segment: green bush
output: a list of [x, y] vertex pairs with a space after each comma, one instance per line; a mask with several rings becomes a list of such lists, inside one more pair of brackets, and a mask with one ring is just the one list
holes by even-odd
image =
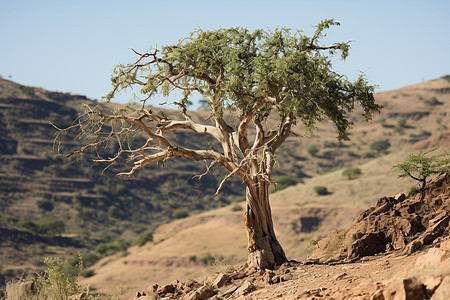
[[322, 186], [315, 186], [314, 189], [315, 193], [320, 196], [327, 195], [329, 194], [329, 192], [327, 188], [328, 187]]
[[[14, 300], [20, 300], [25, 299], [29, 300], [54, 299], [69, 299], [69, 297], [84, 292], [84, 296], [83, 299], [90, 300], [99, 299], [89, 294], [88, 289], [81, 286], [77, 283], [82, 267], [81, 259], [74, 267], [68, 260], [63, 261], [57, 258], [45, 258], [44, 262], [47, 268], [44, 272], [38, 273], [32, 278], [27, 278], [14, 282], [9, 282], [6, 287], [6, 291], [7, 299]], [[30, 288], [24, 288], [24, 286], [28, 286]]]
[[23, 228], [34, 233], [38, 233], [39, 231], [39, 226], [34, 222], [30, 220], [21, 220], [16, 223], [17, 228], [18, 227]]
[[172, 216], [173, 218], [178, 219], [185, 218], [189, 216], [188, 212], [184, 209], [178, 209], [174, 211], [173, 210]]
[[370, 149], [376, 151], [379, 156], [382, 153], [386, 152], [386, 151], [391, 145], [388, 140], [378, 140], [370, 144]]
[[82, 276], [86, 278], [91, 277], [94, 275], [95, 275], [95, 271], [92, 269], [85, 269], [81, 271], [80, 274]]
[[38, 227], [38, 232], [42, 234], [51, 235], [55, 235], [63, 233], [65, 230], [65, 223], [61, 220], [55, 217], [45, 217], [40, 219], [35, 222]]
[[309, 145], [306, 150], [307, 150], [307, 151], [310, 155], [315, 156], [319, 151], [318, 147], [316, 146], [318, 145], [314, 145], [313, 143], [313, 145]]
[[20, 220], [15, 216], [14, 216], [7, 214], [3, 214], [0, 218], [0, 224], [10, 225], [14, 225]]
[[148, 242], [153, 241], [153, 231], [151, 230], [147, 230], [143, 232], [142, 232], [134, 242], [133, 244], [137, 245], [140, 247], [144, 245]]
[[[299, 183], [303, 183], [303, 180], [299, 178], [288, 176], [281, 176], [275, 179], [276, 186], [276, 189], [277, 191], [282, 190], [290, 186], [291, 186], [295, 185]], [[275, 189], [273, 189], [270, 191], [275, 191]]]
[[361, 174], [361, 169], [356, 167], [348, 167], [350, 168], [346, 168], [342, 173], [342, 176], [344, 176], [348, 178], [349, 180], [355, 178]]
[[411, 186], [409, 191], [408, 194], [409, 197], [413, 196], [419, 193], [420, 192], [420, 188], [419, 188], [416, 186]]

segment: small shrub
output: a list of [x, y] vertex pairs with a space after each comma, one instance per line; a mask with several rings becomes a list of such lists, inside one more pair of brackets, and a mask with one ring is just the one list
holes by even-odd
[[399, 119], [398, 119], [396, 127], [395, 126], [394, 131], [398, 133], [402, 133], [404, 128], [406, 127], [406, 124], [407, 120], [403, 118]]
[[9, 224], [10, 225], [14, 225], [19, 221], [18, 217], [6, 214], [5, 214], [0, 217], [0, 224], [5, 224], [5, 225]]
[[194, 262], [198, 261], [197, 260], [197, 256], [196, 255], [193, 255], [189, 256], [189, 261]]
[[312, 156], [316, 156], [316, 155], [319, 151], [319, 147], [318, 149], [317, 145], [313, 145], [315, 144], [308, 146], [306, 150], [307, 150], [308, 153]]
[[[45, 258], [44, 262], [47, 266], [47, 268], [44, 272], [36, 274], [34, 278], [28, 278], [14, 282], [8, 282], [6, 289], [7, 299], [15, 300], [24, 299], [32, 300], [51, 299], [69, 299], [69, 297], [84, 292], [85, 294], [83, 299], [90, 300], [98, 299], [89, 294], [88, 289], [77, 284], [78, 277], [82, 269], [82, 263], [81, 258], [75, 266], [71, 265], [69, 261], [65, 260], [65, 261], [55, 258]], [[24, 288], [24, 286], [28, 286], [30, 288]]]
[[329, 193], [328, 189], [326, 188], [328, 187], [322, 186], [315, 186], [314, 189], [315, 193], [319, 196], [328, 195]]
[[230, 211], [236, 212], [234, 211], [239, 211], [243, 210], [242, 206], [240, 204], [236, 203], [233, 205], [232, 205], [230, 209], [232, 210]]
[[47, 212], [52, 211], [54, 207], [52, 203], [48, 201], [44, 200], [40, 200], [36, 202], [36, 205], [41, 209]]
[[140, 248], [148, 242], [153, 241], [153, 231], [151, 230], [147, 230], [143, 232], [142, 232], [134, 242], [133, 244], [138, 245]]
[[34, 233], [38, 233], [39, 231], [39, 226], [34, 222], [30, 220], [21, 220], [16, 223], [17, 228], [18, 227], [23, 228]]
[[388, 140], [378, 140], [370, 144], [370, 149], [376, 151], [378, 155], [387, 151], [387, 150], [391, 145]]
[[80, 274], [82, 276], [86, 278], [91, 277], [94, 275], [95, 275], [95, 271], [92, 269], [85, 269], [81, 271]]
[[344, 176], [348, 178], [350, 180], [354, 178], [355, 178], [361, 174], [361, 169], [356, 167], [348, 167], [350, 168], [346, 168], [342, 173], [342, 176]]
[[176, 219], [180, 219], [185, 218], [189, 216], [188, 212], [184, 209], [178, 209], [174, 211], [173, 210], [172, 217]]
[[413, 196], [419, 193], [420, 191], [420, 189], [419, 188], [415, 186], [411, 186], [409, 191], [408, 194], [409, 197]]
[[271, 192], [276, 191], [282, 190], [290, 186], [291, 186], [295, 185], [299, 183], [303, 183], [303, 180], [299, 178], [288, 176], [282, 176], [275, 179], [276, 189], [271, 189]]
[[36, 225], [38, 226], [38, 232], [42, 234], [51, 235], [55, 235], [63, 233], [65, 230], [65, 223], [61, 220], [55, 217], [45, 217], [36, 221]]

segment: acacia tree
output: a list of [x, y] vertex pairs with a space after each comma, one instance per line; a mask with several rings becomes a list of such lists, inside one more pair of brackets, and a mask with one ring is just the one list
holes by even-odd
[[[272, 268], [287, 261], [285, 254], [275, 235], [271, 213], [268, 190], [275, 161], [275, 152], [292, 133], [293, 126], [300, 123], [308, 134], [314, 129], [317, 122], [327, 119], [331, 120], [337, 128], [337, 138], [341, 140], [348, 139], [347, 131], [353, 124], [346, 118], [358, 103], [362, 109], [362, 116], [367, 120], [382, 108], [374, 102], [373, 91], [375, 87], [369, 85], [362, 74], [354, 83], [332, 70], [331, 58], [338, 52], [344, 60], [349, 52], [349, 42], [321, 45], [324, 30], [339, 23], [333, 20], [324, 20], [316, 26], [314, 34], [309, 37], [298, 31], [278, 27], [274, 31], [256, 30], [252, 32], [244, 28], [221, 29], [213, 31], [196, 30], [188, 37], [175, 44], [141, 53], [134, 51], [138, 57], [134, 63], [116, 66], [111, 78], [113, 89], [106, 97], [108, 101], [124, 90], [133, 88], [143, 105], [138, 109], [123, 109], [113, 113], [107, 113], [100, 108], [87, 107], [85, 112], [70, 129], [77, 127], [84, 133], [91, 132], [92, 141], [69, 155], [80, 154], [92, 147], [96, 148], [113, 140], [117, 143], [117, 151], [113, 157], [99, 158], [94, 161], [112, 164], [123, 158], [132, 163], [129, 169], [119, 175], [130, 175], [150, 164], [178, 157], [185, 157], [199, 161], [209, 161], [207, 172], [214, 165], [219, 165], [229, 171], [217, 189], [218, 193], [226, 180], [234, 175], [241, 178], [246, 187], [245, 227], [248, 239], [248, 267]], [[182, 130], [208, 136], [221, 146], [204, 149], [191, 149], [174, 143], [166, 136], [170, 132], [176, 132]], [[170, 118], [150, 107], [147, 102], [158, 95], [178, 97], [171, 102], [179, 106], [180, 118]], [[190, 97], [206, 99], [210, 115], [208, 121], [195, 122], [186, 109]], [[147, 138], [143, 145], [137, 145], [125, 141], [138, 132], [143, 133]], [[228, 120], [226, 111], [232, 111], [236, 121], [234, 125]], [[267, 119], [277, 120], [277, 125], [267, 129]]]

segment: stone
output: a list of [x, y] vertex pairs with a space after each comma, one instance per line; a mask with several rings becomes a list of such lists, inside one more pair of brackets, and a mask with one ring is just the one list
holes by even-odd
[[444, 278], [439, 286], [431, 298], [431, 300], [446, 300], [450, 299], [450, 275], [445, 277]]
[[387, 286], [383, 292], [384, 300], [421, 300], [425, 299], [425, 295], [423, 285], [414, 279], [408, 278], [406, 279], [393, 281], [392, 283]]
[[440, 249], [447, 251], [449, 251], [450, 253], [450, 239], [446, 239], [448, 240], [441, 242], [440, 247]]
[[406, 195], [404, 193], [400, 193], [398, 194], [393, 198], [396, 200], [399, 202], [400, 202], [406, 199]]
[[434, 293], [441, 283], [443, 279], [437, 276], [429, 276], [423, 280], [423, 283], [426, 289], [426, 294], [429, 299]]
[[255, 286], [250, 282], [249, 281], [245, 281], [238, 289], [234, 291], [234, 294], [246, 294], [254, 290], [255, 290]]
[[205, 284], [196, 290], [191, 292], [184, 297], [182, 298], [185, 300], [205, 300], [209, 298], [214, 294], [212, 285]]
[[420, 256], [416, 259], [416, 263], [415, 263], [417, 267], [429, 267], [439, 265], [446, 257], [448, 252], [442, 249], [438, 248], [433, 248], [426, 251], [428, 252]]
[[215, 278], [215, 279], [212, 283], [213, 285], [219, 288], [225, 285], [230, 281], [230, 277], [228, 275], [221, 273]]
[[174, 293], [175, 289], [175, 287], [171, 284], [167, 284], [169, 285], [159, 286], [157, 290], [157, 294], [161, 295], [170, 293]]

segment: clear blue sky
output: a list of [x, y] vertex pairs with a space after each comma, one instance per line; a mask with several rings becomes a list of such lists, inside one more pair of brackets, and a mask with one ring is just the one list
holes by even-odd
[[35, 0], [0, 0], [0, 75], [22, 84], [41, 87], [46, 89], [85, 95], [93, 99], [99, 99], [109, 91], [110, 85], [109, 78], [114, 64], [131, 62], [135, 58], [130, 48], [145, 52], [151, 45], [162, 45], [176, 42], [197, 27], [204, 29], [215, 29], [220, 27], [243, 26], [252, 29], [261, 28], [265, 29], [280, 26], [301, 29], [308, 34], [314, 32], [312, 26], [325, 18], [335, 18], [343, 26], [329, 31], [327, 38], [331, 42], [353, 40], [350, 55], [346, 62], [336, 64], [336, 70], [354, 78], [362, 71], [366, 73], [370, 82], [380, 86], [378, 91], [389, 90], [450, 74], [450, 0], [406, 1], [402, 0], [354, 1], [337, 0], [323, 1], [304, 0], [294, 1], [281, 0], [237, 1], [162, 1], [67, 0], [63, 1]]

